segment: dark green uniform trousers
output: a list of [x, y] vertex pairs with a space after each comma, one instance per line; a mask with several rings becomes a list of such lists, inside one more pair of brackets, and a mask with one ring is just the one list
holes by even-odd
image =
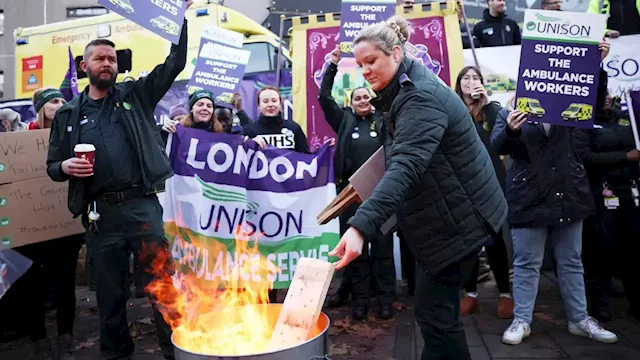
[[[395, 269], [393, 255], [393, 234], [383, 235], [379, 232], [371, 242], [371, 251], [369, 254], [369, 243], [365, 242], [363, 249], [363, 253], [352, 262], [347, 268], [346, 281], [351, 281], [352, 285], [352, 298], [355, 304], [368, 305], [371, 295], [373, 289], [375, 289], [375, 295], [379, 304], [391, 304], [395, 299]], [[355, 214], [358, 206], [354, 204], [345, 211], [340, 217], [341, 227], [346, 231], [346, 221]]]
[[[97, 232], [92, 231], [91, 226], [87, 232], [86, 240], [95, 272], [94, 277], [100, 320], [100, 352], [109, 359], [130, 359], [134, 351], [134, 344], [129, 331], [126, 309], [129, 292], [129, 259], [132, 252], [140, 252], [137, 278], [142, 280], [141, 286], [145, 286], [158, 277], [164, 277], [166, 282], [168, 276], [173, 273], [172, 260], [166, 239], [163, 232], [162, 210], [155, 195], [113, 205], [97, 202], [97, 209], [100, 214]], [[158, 310], [157, 305], [152, 301], [156, 331], [164, 359], [175, 359], [170, 337], [171, 329]], [[155, 258], [166, 259], [161, 269], [152, 269], [151, 264]]]

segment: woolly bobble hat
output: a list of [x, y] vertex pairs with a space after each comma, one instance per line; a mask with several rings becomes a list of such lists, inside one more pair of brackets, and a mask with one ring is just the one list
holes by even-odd
[[169, 117], [170, 119], [174, 119], [176, 117], [181, 115], [185, 115], [185, 116], [189, 114], [188, 110], [185, 108], [184, 104], [176, 104], [170, 108]]

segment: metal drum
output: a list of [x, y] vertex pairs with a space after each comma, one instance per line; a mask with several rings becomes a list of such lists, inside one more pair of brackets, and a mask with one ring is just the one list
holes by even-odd
[[[173, 335], [171, 339], [174, 346], [175, 356], [177, 360], [313, 360], [328, 359], [328, 331], [330, 324], [329, 318], [325, 313], [321, 312], [312, 335], [310, 339], [293, 347], [278, 350], [271, 352], [248, 355], [220, 356], [202, 354], [196, 353], [180, 347], [176, 342]], [[275, 325], [281, 310], [282, 304], [267, 304], [267, 311], [270, 322]], [[237, 312], [242, 313], [243, 307], [237, 307]]]

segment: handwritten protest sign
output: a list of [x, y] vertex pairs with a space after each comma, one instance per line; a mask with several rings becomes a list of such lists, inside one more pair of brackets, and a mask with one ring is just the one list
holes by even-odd
[[606, 15], [596, 14], [535, 10], [526, 10], [520, 64], [516, 94], [516, 109], [528, 114], [529, 121], [548, 123], [555, 125], [585, 128], [592, 128], [600, 70], [601, 55], [597, 46], [602, 40], [605, 29]]
[[68, 209], [68, 183], [54, 182], [47, 177], [0, 185], [0, 208], [0, 243], [4, 246], [12, 248], [32, 243], [50, 240], [70, 235], [83, 233], [84, 229], [79, 218], [74, 219]]
[[73, 219], [67, 207], [68, 182], [54, 182], [48, 176], [46, 170], [46, 161], [50, 129], [22, 132], [0, 133], [0, 204], [0, 245], [11, 248], [42, 241], [50, 240], [65, 236], [83, 233], [84, 230], [79, 219]]
[[351, 46], [352, 42], [362, 29], [372, 24], [386, 20], [395, 14], [396, 8], [396, 0], [343, 0], [341, 10], [341, 24], [339, 41], [341, 50], [343, 56], [353, 56]]
[[0, 133], [0, 184], [8, 183], [37, 178], [46, 177], [46, 159], [49, 142], [49, 130], [34, 130], [26, 132], [12, 132]]
[[250, 51], [241, 49], [243, 41], [243, 34], [216, 27], [209, 27], [204, 29], [199, 50], [199, 54], [193, 74], [189, 82], [189, 86], [209, 90], [216, 96], [216, 105], [225, 105], [230, 107], [231, 98], [241, 84], [251, 53]]
[[144, 1], [122, 0], [98, 0], [98, 3], [104, 7], [140, 25], [177, 45], [179, 40], [187, 4], [187, 0], [156, 0]]

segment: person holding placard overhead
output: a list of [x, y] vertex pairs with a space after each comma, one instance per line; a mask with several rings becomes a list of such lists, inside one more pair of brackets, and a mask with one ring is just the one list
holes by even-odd
[[[168, 246], [163, 229], [162, 208], [155, 193], [164, 191], [164, 181], [173, 175], [153, 114], [156, 106], [185, 67], [187, 54], [187, 20], [184, 19], [178, 45], [173, 45], [164, 63], [157, 66], [146, 76], [134, 81], [116, 83], [118, 68], [115, 44], [105, 39], [92, 40], [86, 47], [80, 66], [88, 75], [90, 84], [84, 91], [57, 111], [51, 130], [46, 172], [55, 181], [69, 181], [69, 209], [74, 216], [81, 216], [87, 230], [85, 239], [91, 252], [96, 272], [95, 280], [100, 322], [100, 339], [101, 359], [132, 359], [134, 344], [129, 331], [126, 311], [129, 261], [129, 251], [140, 251], [138, 271], [144, 271], [142, 287], [154, 279], [153, 274], [169, 274], [173, 272]], [[171, 330], [152, 299], [157, 334], [164, 359], [175, 359], [170, 338]], [[153, 259], [167, 259], [164, 269], [150, 269]], [[189, 0], [185, 5], [189, 7], [193, 1]]]
[[370, 197], [360, 205], [356, 213], [348, 222], [350, 226], [330, 254], [340, 258], [336, 268], [343, 268], [362, 253], [365, 240], [373, 240], [384, 224], [394, 216], [416, 259], [416, 318], [424, 339], [422, 360], [441, 359], [469, 360], [470, 356], [463, 327], [460, 321], [460, 294], [463, 284], [469, 277], [479, 250], [490, 237], [498, 234], [507, 214], [507, 205], [488, 153], [478, 136], [472, 120], [463, 102], [453, 90], [422, 64], [406, 57], [404, 49], [411, 32], [410, 25], [403, 17], [395, 16], [388, 20], [364, 28], [354, 40], [354, 55], [363, 75], [377, 95], [371, 102], [382, 119], [380, 135], [385, 146], [386, 170]]
[[[516, 109], [511, 111], [501, 110], [491, 134], [491, 144], [500, 155], [509, 155], [514, 162], [507, 171], [506, 196], [509, 203], [509, 222], [513, 243], [513, 258], [514, 278], [513, 282], [514, 320], [503, 334], [502, 342], [511, 345], [518, 345], [531, 334], [531, 325], [546, 245], [548, 240], [552, 246], [557, 271], [558, 283], [565, 305], [568, 321], [568, 332], [606, 343], [617, 343], [617, 336], [604, 328], [588, 314], [581, 257], [583, 220], [594, 213], [593, 198], [585, 169], [572, 144], [572, 127], [529, 122], [528, 115]], [[609, 45], [605, 41], [599, 45], [602, 60], [608, 52]]]
[[[318, 100], [327, 122], [337, 134], [337, 147], [334, 158], [334, 174], [339, 192], [348, 185], [349, 179], [382, 145], [379, 133], [380, 115], [374, 111], [370, 102], [371, 95], [366, 87], [356, 87], [349, 96], [351, 107], [343, 108], [338, 105], [331, 94], [340, 59], [340, 48], [337, 44], [331, 55], [331, 64], [327, 67], [322, 81]], [[383, 319], [389, 319], [393, 313], [391, 306], [395, 298], [395, 272], [393, 256], [393, 237], [391, 233], [385, 235], [379, 233], [376, 240], [371, 242], [371, 255], [367, 250], [351, 264], [336, 295], [329, 299], [330, 303], [342, 303], [348, 296], [349, 281], [351, 281], [354, 319], [361, 320], [366, 319], [370, 300], [370, 287], [375, 290], [378, 303], [378, 316]], [[357, 210], [357, 203], [347, 209], [340, 217], [341, 233], [348, 229], [347, 221]]]

